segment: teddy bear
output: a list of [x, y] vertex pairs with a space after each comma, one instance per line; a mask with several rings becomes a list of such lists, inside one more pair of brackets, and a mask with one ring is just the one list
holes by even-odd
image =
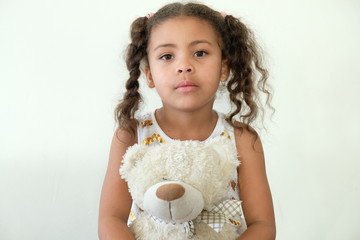
[[206, 141], [196, 141], [190, 140], [184, 141], [176, 140], [151, 146], [136, 144], [128, 148], [124, 156], [120, 170], [121, 177], [127, 182], [131, 196], [140, 213], [129, 226], [136, 239], [147, 240], [176, 239], [202, 239], [206, 240], [219, 239], [236, 239], [239, 235], [238, 229], [243, 223], [241, 204], [240, 200], [223, 200], [228, 188], [237, 167], [240, 163], [237, 157], [237, 151], [231, 140], [223, 135]]

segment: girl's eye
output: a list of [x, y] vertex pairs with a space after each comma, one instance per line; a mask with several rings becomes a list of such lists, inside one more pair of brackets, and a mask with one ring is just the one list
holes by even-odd
[[162, 60], [169, 60], [173, 59], [173, 56], [170, 54], [167, 54], [163, 55], [159, 58]]
[[194, 56], [197, 57], [202, 57], [208, 54], [207, 53], [207, 52], [200, 50], [202, 51], [199, 51], [195, 52]]

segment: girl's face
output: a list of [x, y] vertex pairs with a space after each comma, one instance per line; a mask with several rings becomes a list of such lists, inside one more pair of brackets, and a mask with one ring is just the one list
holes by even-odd
[[148, 55], [149, 67], [145, 68], [145, 73], [149, 87], [155, 87], [162, 100], [164, 107], [169, 107], [175, 110], [188, 111], [194, 111], [205, 107], [212, 108], [218, 86], [220, 81], [226, 81], [229, 74], [229, 70], [226, 60], [222, 59], [220, 42], [218, 37], [210, 24], [205, 21], [192, 17], [177, 17], [165, 21], [154, 27], [151, 34], [148, 46]]

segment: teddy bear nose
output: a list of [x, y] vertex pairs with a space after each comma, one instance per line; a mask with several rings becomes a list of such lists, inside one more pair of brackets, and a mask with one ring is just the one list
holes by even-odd
[[166, 201], [170, 201], [175, 200], [180, 198], [184, 195], [185, 191], [185, 189], [182, 185], [174, 183], [170, 183], [160, 186], [156, 191], [156, 196], [161, 199]]

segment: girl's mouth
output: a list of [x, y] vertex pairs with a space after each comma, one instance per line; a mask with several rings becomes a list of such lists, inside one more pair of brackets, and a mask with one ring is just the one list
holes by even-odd
[[175, 89], [182, 92], [189, 92], [194, 90], [198, 88], [198, 86], [190, 81], [181, 81], [178, 85], [177, 84]]

